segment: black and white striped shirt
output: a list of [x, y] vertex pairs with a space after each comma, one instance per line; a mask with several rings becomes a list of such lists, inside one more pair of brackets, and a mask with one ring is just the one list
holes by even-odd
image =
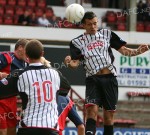
[[[45, 128], [49, 128], [58, 130], [59, 127], [57, 126], [58, 120], [58, 113], [56, 99], [56, 93], [59, 89], [60, 91], [60, 95], [61, 93], [66, 95], [70, 89], [70, 86], [68, 82], [59, 72], [54, 69], [50, 68], [47, 68], [40, 63], [33, 63], [35, 64], [31, 64], [23, 70], [19, 70], [15, 71], [5, 80], [1, 81], [0, 85], [0, 89], [4, 89], [0, 93], [0, 98], [1, 98], [13, 95], [18, 93], [19, 91], [22, 101], [24, 113], [20, 123], [20, 127], [26, 127]], [[11, 91], [8, 90], [11, 88]], [[8, 91], [10, 92], [5, 92]]]
[[101, 69], [105, 68], [106, 67], [116, 76], [117, 74], [115, 68], [113, 64], [114, 60], [114, 57], [112, 52], [111, 47], [117, 50], [122, 46], [126, 44], [126, 42], [122, 40], [113, 32], [109, 30], [105, 29], [100, 29], [102, 30], [98, 30], [96, 34], [93, 35], [89, 34], [83, 34], [78, 37], [73, 39], [70, 44], [70, 50], [72, 59], [75, 60], [80, 59], [78, 60], [83, 60], [84, 69], [86, 70], [86, 77], [91, 76], [95, 74]]

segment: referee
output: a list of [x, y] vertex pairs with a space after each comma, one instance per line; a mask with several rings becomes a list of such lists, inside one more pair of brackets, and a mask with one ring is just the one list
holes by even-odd
[[43, 55], [43, 47], [42, 43], [37, 40], [30, 40], [27, 44], [25, 48], [26, 54], [27, 57], [29, 62], [29, 66], [24, 69], [20, 70], [16, 70], [10, 74], [7, 78], [2, 79], [0, 83], [0, 98], [5, 98], [13, 96], [19, 94], [22, 100], [23, 115], [19, 125], [19, 129], [18, 130], [17, 135], [58, 135], [58, 113], [56, 99], [56, 93], [66, 96], [70, 89], [70, 86], [67, 80], [57, 71], [51, 68], [46, 67], [40, 62]]
[[136, 49], [126, 48], [126, 42], [121, 39], [120, 37], [110, 30], [102, 29], [98, 30], [98, 19], [96, 15], [92, 12], [86, 12], [82, 20], [83, 28], [85, 29], [85, 33], [71, 40], [70, 45], [70, 50], [71, 56], [67, 56], [65, 59], [65, 63], [72, 68], [77, 68], [80, 61], [82, 61], [84, 68], [86, 72], [86, 124], [86, 135], [94, 135], [96, 131], [96, 123], [98, 110], [99, 106], [103, 108], [104, 124], [104, 135], [113, 135], [113, 126], [114, 112], [116, 109], [118, 98], [118, 84], [116, 78], [117, 74], [115, 68], [113, 64], [114, 60], [114, 56], [111, 48], [115, 49], [122, 54], [128, 56], [135, 56], [143, 53], [149, 50], [148, 45], [141, 45]]

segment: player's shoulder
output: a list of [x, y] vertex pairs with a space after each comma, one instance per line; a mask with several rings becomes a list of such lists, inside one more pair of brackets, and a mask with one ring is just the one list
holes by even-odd
[[83, 34], [80, 35], [72, 39], [71, 41], [77, 40], [83, 37], [85, 35]]

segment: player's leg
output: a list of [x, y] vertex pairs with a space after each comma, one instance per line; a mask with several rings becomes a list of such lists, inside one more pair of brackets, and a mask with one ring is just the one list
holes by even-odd
[[1, 100], [0, 105], [0, 135], [7, 135], [7, 121], [6, 120], [7, 114], [6, 110], [7, 112], [7, 106], [5, 104], [5, 100]]
[[115, 112], [118, 99], [118, 84], [116, 79], [117, 78], [112, 75], [113, 74], [108, 74], [110, 75], [106, 75], [103, 79], [101, 79], [103, 86], [103, 101], [102, 99], [103, 104], [103, 108], [104, 124], [104, 131], [103, 135], [113, 135], [113, 126], [114, 116], [114, 112]]
[[9, 102], [12, 102], [8, 105], [9, 111], [7, 117], [7, 135], [16, 135], [16, 130], [17, 122], [17, 118], [16, 114], [17, 112], [16, 97], [11, 97], [13, 98], [9, 98]]
[[7, 135], [7, 129], [0, 129], [0, 135]]
[[113, 124], [114, 116], [114, 112], [112, 111], [108, 111], [104, 109], [103, 115], [105, 116], [103, 116], [104, 120], [104, 131], [103, 135], [113, 135]]
[[97, 105], [92, 105], [86, 108], [86, 130], [85, 128], [86, 135], [95, 135], [96, 129], [96, 123], [97, 119], [98, 107]]
[[84, 135], [85, 133], [85, 126], [82, 124], [81, 124], [77, 126], [77, 129], [78, 135]]
[[86, 106], [85, 104], [86, 110], [86, 126], [85, 131], [86, 135], [94, 135], [96, 131], [96, 125], [98, 110], [97, 101], [98, 103], [97, 98], [97, 88], [95, 84], [95, 82], [93, 78], [94, 77], [90, 77], [86, 78]]
[[16, 135], [16, 127], [12, 128], [8, 128], [7, 131], [7, 135]]

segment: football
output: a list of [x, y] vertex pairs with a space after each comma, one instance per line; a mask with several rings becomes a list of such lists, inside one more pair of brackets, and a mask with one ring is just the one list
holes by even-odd
[[69, 5], [66, 9], [65, 15], [68, 21], [72, 23], [79, 23], [82, 19], [84, 15], [85, 12], [83, 7], [79, 4], [74, 3], [74, 4]]

